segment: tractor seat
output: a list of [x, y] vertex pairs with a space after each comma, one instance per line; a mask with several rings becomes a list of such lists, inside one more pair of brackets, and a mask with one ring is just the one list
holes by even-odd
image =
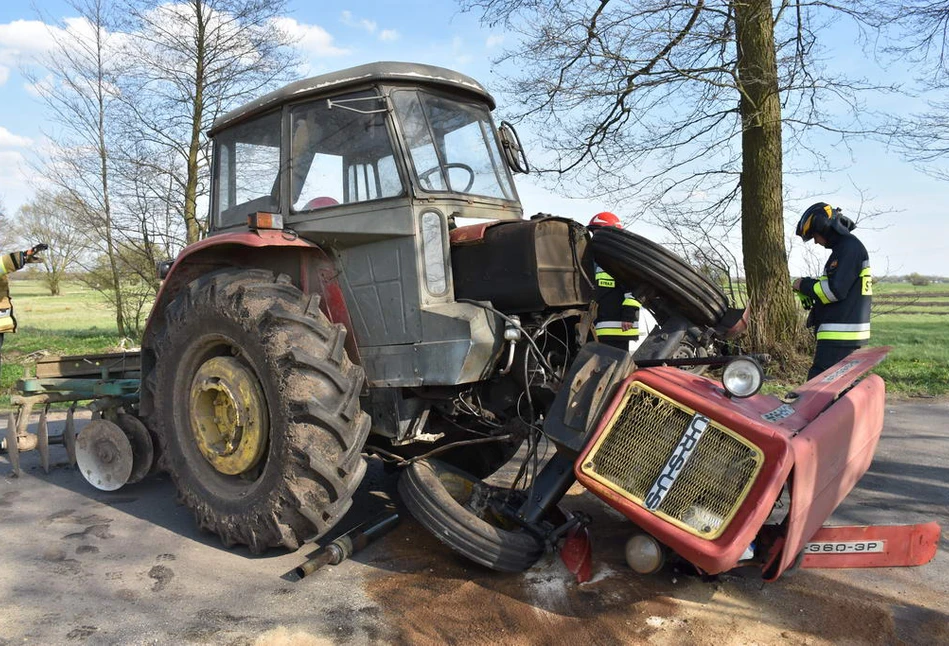
[[325, 196], [317, 197], [310, 200], [305, 204], [302, 210], [312, 210], [340, 204], [337, 200], [331, 197]]

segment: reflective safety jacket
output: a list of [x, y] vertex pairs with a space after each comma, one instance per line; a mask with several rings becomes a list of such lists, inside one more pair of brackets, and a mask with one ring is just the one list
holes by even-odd
[[818, 278], [802, 278], [799, 292], [813, 299], [814, 306], [808, 318], [808, 325], [815, 328], [817, 341], [821, 344], [844, 346], [862, 346], [868, 343], [870, 336], [870, 320], [872, 289], [872, 280], [868, 254], [863, 244], [852, 234], [836, 234], [836, 239], [828, 241], [832, 252], [824, 268], [824, 275]]
[[10, 297], [9, 288], [8, 274], [18, 270], [25, 264], [25, 256], [23, 251], [0, 255], [0, 333], [12, 332], [16, 332], [16, 320], [13, 314], [13, 310], [12, 301]]
[[[636, 340], [639, 336], [638, 322], [641, 304], [606, 272], [597, 265], [595, 277], [596, 286], [595, 299], [598, 305], [595, 326], [597, 336], [624, 337]], [[628, 322], [633, 325], [629, 330], [622, 330], [622, 322]]]

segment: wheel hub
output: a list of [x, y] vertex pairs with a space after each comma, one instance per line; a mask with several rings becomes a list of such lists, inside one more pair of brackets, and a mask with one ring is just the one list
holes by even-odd
[[269, 434], [268, 417], [265, 398], [257, 377], [249, 367], [233, 357], [214, 357], [205, 362], [197, 371], [191, 384], [190, 403], [191, 424], [197, 446], [204, 457], [217, 471], [230, 475], [238, 475], [254, 467], [264, 454]]

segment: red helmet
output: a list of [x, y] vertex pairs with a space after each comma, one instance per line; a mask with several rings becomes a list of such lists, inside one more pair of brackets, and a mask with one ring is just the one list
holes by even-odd
[[620, 219], [614, 214], [610, 212], [601, 212], [594, 216], [590, 221], [588, 226], [611, 226], [619, 228], [623, 228]]

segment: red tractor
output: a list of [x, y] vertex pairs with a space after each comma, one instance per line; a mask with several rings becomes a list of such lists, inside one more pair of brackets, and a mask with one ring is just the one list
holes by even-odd
[[[213, 152], [210, 237], [183, 250], [168, 272], [143, 336], [140, 414], [156, 437], [161, 464], [202, 526], [220, 535], [226, 544], [246, 544], [257, 552], [276, 545], [295, 548], [305, 539], [328, 532], [346, 511], [365, 471], [365, 451], [413, 465], [423, 453], [478, 479], [492, 474], [524, 445], [536, 449], [539, 428], [581, 349], [591, 340], [593, 255], [587, 228], [570, 219], [541, 216], [525, 220], [511, 174], [528, 168], [514, 129], [491, 121], [494, 100], [476, 81], [449, 70], [420, 65], [380, 62], [297, 82], [223, 116], [212, 128]], [[637, 296], [655, 312], [662, 328], [641, 347], [640, 360], [670, 357], [689, 339], [710, 340], [739, 320], [719, 289], [660, 246], [620, 230], [603, 253], [636, 274]]]
[[[540, 215], [525, 219], [511, 173], [528, 171], [514, 128], [491, 121], [494, 100], [477, 81], [447, 69], [399, 63], [376, 63], [299, 81], [224, 115], [214, 126], [209, 237], [184, 249], [167, 271], [142, 341], [140, 400], [116, 399], [104, 413], [129, 433], [130, 419], [108, 413], [120, 404], [146, 421], [158, 458], [200, 526], [258, 553], [276, 545], [291, 549], [330, 530], [349, 509], [370, 453], [405, 467], [399, 486], [404, 502], [420, 523], [461, 554], [498, 571], [529, 568], [546, 550], [583, 536], [583, 516], [561, 512], [557, 504], [576, 479], [643, 530], [637, 570], [650, 570], [669, 549], [709, 574], [752, 560], [772, 579], [794, 562], [868, 466], [882, 427], [884, 387], [878, 376], [863, 377], [886, 350], [863, 350], [783, 399], [755, 394], [763, 376], [754, 360], [738, 356], [726, 367], [722, 383], [670, 366], [726, 362], [695, 351], [743, 329], [743, 311], [731, 308], [720, 288], [662, 247], [622, 229], [604, 228], [592, 234], [574, 220]], [[591, 329], [593, 261], [631, 289], [659, 323], [633, 355], [595, 342]], [[789, 500], [783, 519], [771, 514], [782, 495]], [[508, 481], [496, 472], [507, 463]]]

